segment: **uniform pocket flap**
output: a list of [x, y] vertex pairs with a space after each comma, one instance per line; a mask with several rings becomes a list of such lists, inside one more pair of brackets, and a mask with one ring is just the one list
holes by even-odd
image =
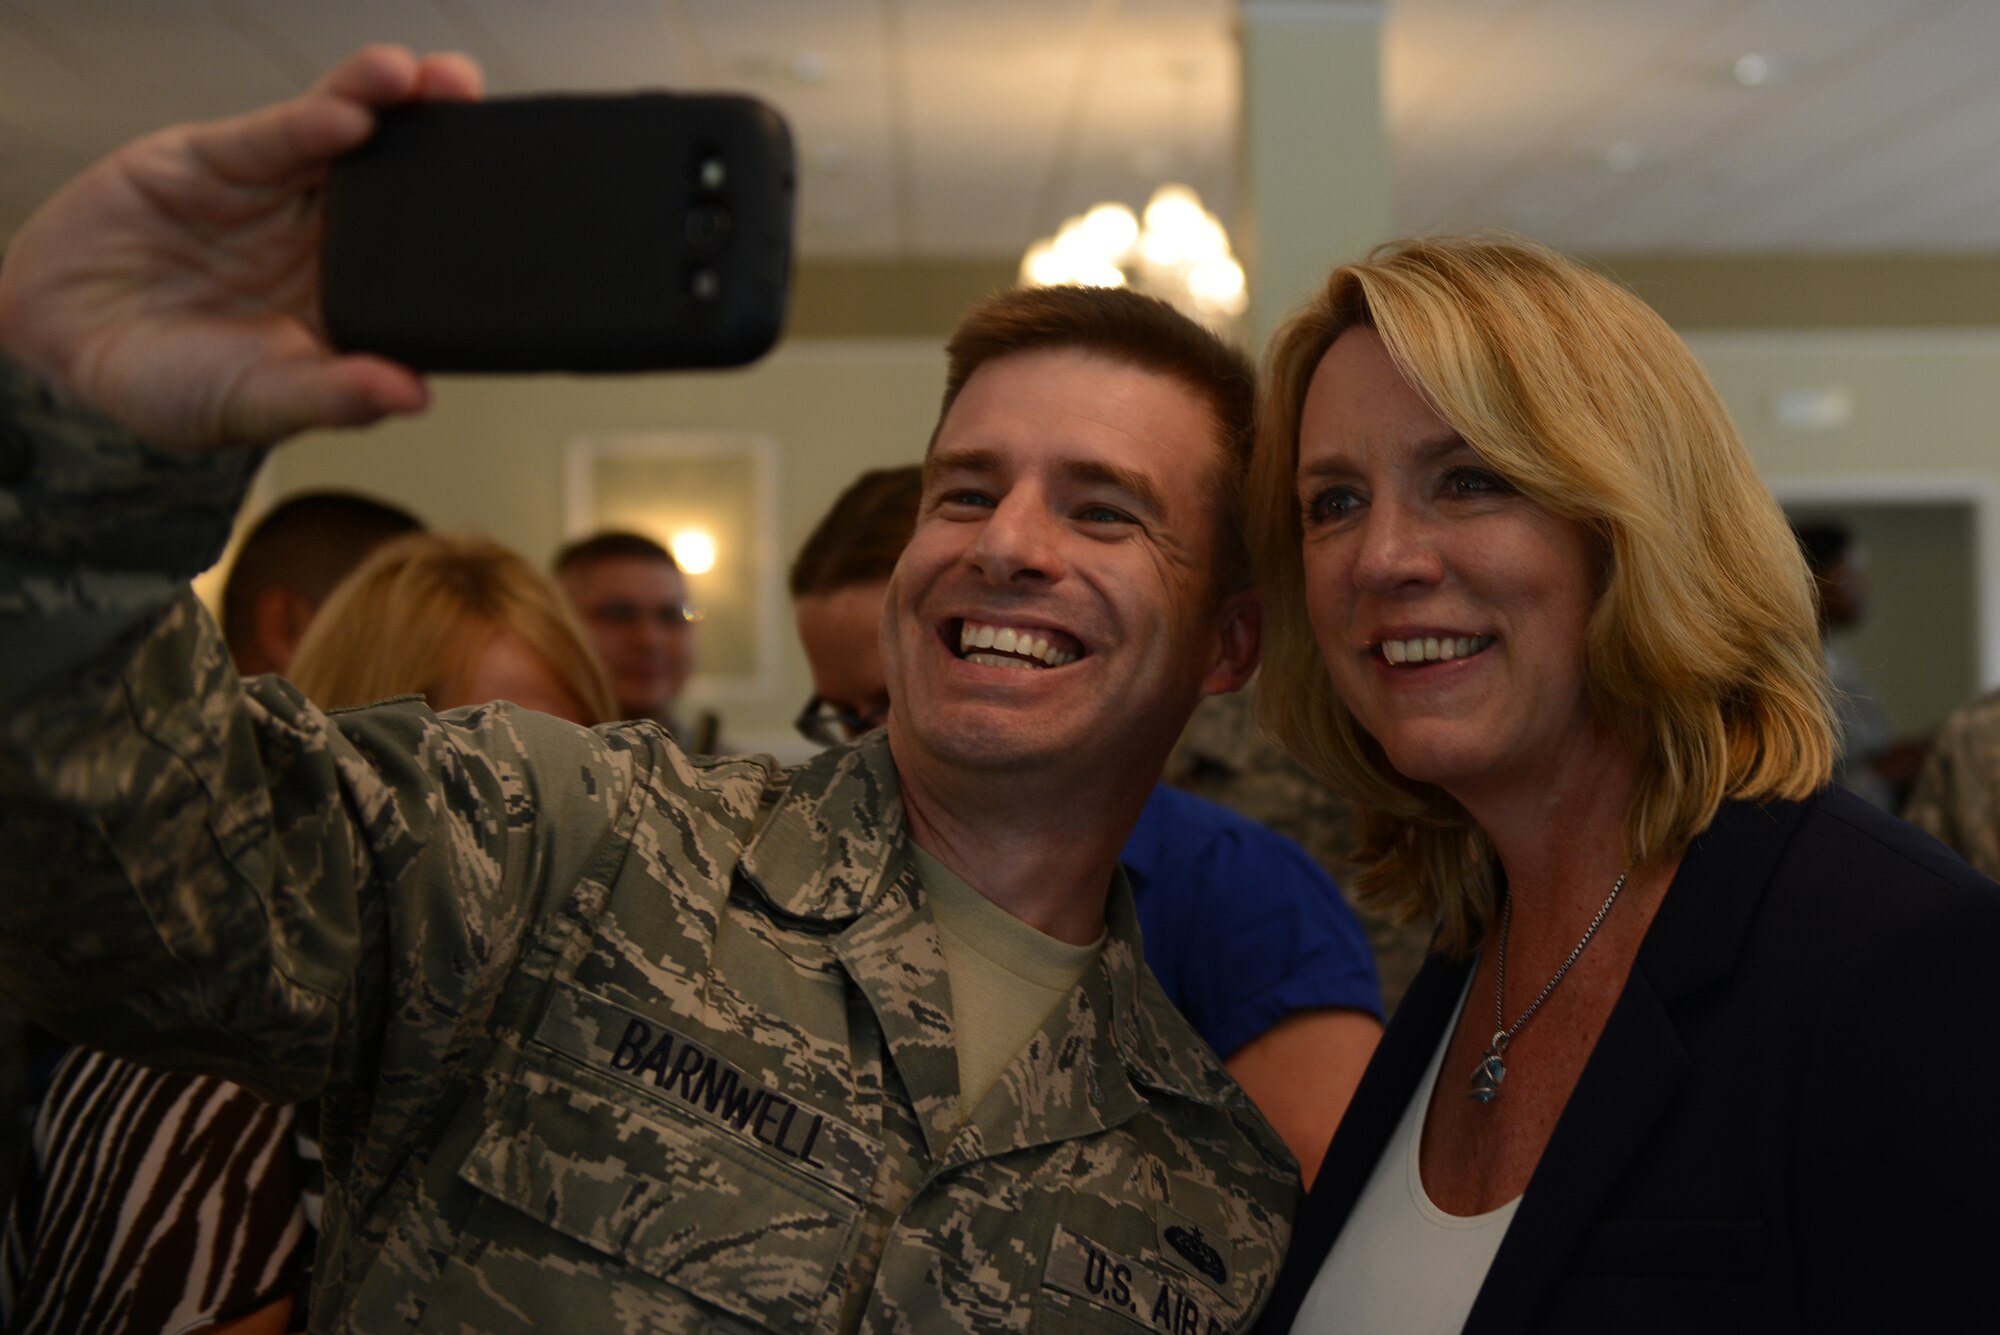
[[613, 1090], [594, 1090], [592, 1073], [551, 1071], [531, 1058], [459, 1172], [460, 1179], [544, 1225], [724, 1310], [773, 1329], [813, 1324], [860, 1218], [861, 1204], [801, 1174], [786, 1171], [713, 1129], [634, 1107]]

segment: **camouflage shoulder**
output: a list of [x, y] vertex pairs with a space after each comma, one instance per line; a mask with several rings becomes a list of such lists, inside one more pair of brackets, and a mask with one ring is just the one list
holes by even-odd
[[1172, 1003], [1150, 968], [1145, 968], [1136, 986], [1136, 1050], [1126, 1054], [1135, 1074], [1150, 1085], [1211, 1106], [1229, 1117], [1256, 1150], [1258, 1175], [1271, 1173], [1298, 1178], [1296, 1158], [1226, 1068], [1225, 1064]]
[[233, 517], [262, 456], [250, 450], [194, 455], [152, 447], [100, 414], [63, 399], [19, 366], [0, 358], [0, 625], [31, 624], [30, 632], [12, 631], [9, 652], [0, 656], [0, 701], [12, 704], [64, 678], [159, 619], [180, 595], [188, 579], [214, 562], [225, 547]]

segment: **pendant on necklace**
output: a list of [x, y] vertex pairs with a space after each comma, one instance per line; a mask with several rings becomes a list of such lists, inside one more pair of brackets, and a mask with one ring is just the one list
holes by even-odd
[[1504, 1033], [1497, 1033], [1472, 1074], [1472, 1088], [1470, 1097], [1477, 1103], [1484, 1104], [1493, 1102], [1497, 1097], [1506, 1075], [1506, 1068], [1501, 1054], [1504, 1047], [1506, 1037]]

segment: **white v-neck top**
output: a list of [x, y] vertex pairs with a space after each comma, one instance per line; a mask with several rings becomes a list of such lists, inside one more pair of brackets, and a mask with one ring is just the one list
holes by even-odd
[[1466, 1000], [1464, 993], [1421, 1081], [1343, 1229], [1330, 1250], [1291, 1327], [1295, 1335], [1444, 1335], [1461, 1330], [1519, 1203], [1519, 1197], [1483, 1215], [1455, 1216], [1440, 1210], [1425, 1193], [1420, 1172], [1420, 1150], [1424, 1122], [1444, 1054]]

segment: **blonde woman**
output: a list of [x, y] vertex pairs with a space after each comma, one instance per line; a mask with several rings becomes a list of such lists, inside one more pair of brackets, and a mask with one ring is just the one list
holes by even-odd
[[1695, 359], [1660, 319], [1618, 286], [1528, 244], [1446, 240], [1401, 242], [1343, 269], [1274, 339], [1251, 484], [1252, 528], [1267, 593], [1264, 721], [1365, 812], [1357, 851], [1363, 892], [1437, 926], [1433, 956], [1402, 1004], [1332, 1143], [1262, 1329], [1277, 1331], [1948, 1330], [1992, 1320], [1983, 1300], [2000, 1166], [1988, 1128], [2000, 1087], [1988, 1050], [1999, 1027], [2000, 892], [1926, 837], [1827, 784], [1833, 748], [1811, 591], [1795, 542]]
[[421, 694], [436, 711], [502, 699], [589, 726], [617, 717], [608, 682], [569, 607], [551, 581], [518, 555], [489, 538], [418, 533], [383, 545], [332, 593], [302, 640], [290, 677], [321, 709], [347, 708], [401, 695]]

